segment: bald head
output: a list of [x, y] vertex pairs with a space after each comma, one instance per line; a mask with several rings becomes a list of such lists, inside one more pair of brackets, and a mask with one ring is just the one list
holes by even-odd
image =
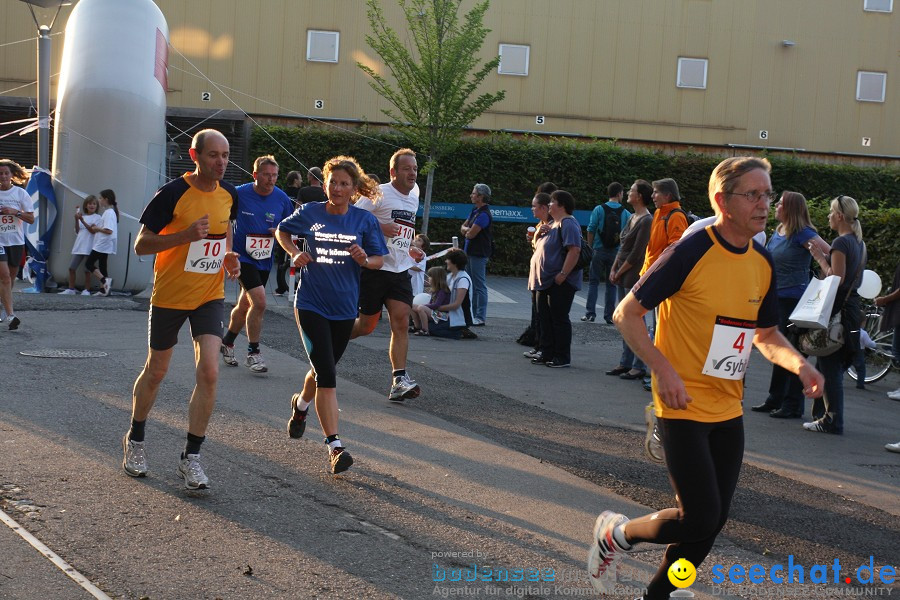
[[204, 129], [195, 134], [192, 140], [191, 148], [195, 150], [197, 154], [202, 154], [205, 144], [211, 139], [218, 139], [225, 142], [227, 145], [227, 140], [223, 134], [217, 130], [213, 129]]

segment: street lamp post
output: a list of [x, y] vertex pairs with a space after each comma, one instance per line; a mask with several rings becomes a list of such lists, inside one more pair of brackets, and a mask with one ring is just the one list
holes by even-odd
[[[35, 24], [38, 28], [37, 60], [38, 68], [37, 90], [38, 102], [38, 147], [37, 166], [48, 171], [50, 167], [50, 84], [51, 56], [51, 42], [50, 33], [57, 17], [63, 5], [70, 5], [71, 1], [61, 0], [20, 0], [29, 6]], [[43, 241], [47, 228], [47, 200], [41, 195], [39, 199], [39, 214], [38, 227], [39, 245], [43, 246]], [[49, 25], [40, 23], [34, 7], [41, 9], [56, 9]], [[41, 247], [39, 250], [45, 257], [49, 249]], [[34, 291], [39, 293], [43, 291], [35, 282]], [[43, 288], [43, 278], [39, 278], [41, 284]]]

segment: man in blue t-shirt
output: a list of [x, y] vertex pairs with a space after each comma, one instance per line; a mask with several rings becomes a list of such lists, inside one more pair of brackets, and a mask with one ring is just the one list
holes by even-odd
[[596, 316], [596, 305], [600, 281], [605, 283], [604, 310], [604, 319], [607, 324], [612, 324], [612, 317], [616, 304], [616, 286], [609, 282], [610, 270], [618, 253], [620, 236], [632, 214], [621, 204], [624, 188], [619, 182], [612, 182], [607, 189], [608, 201], [595, 207], [591, 214], [587, 231], [587, 240], [594, 250], [594, 254], [589, 271], [589, 283], [586, 304], [586, 311], [581, 321], [594, 321]]
[[265, 288], [273, 262], [272, 253], [276, 243], [273, 237], [278, 224], [293, 212], [293, 204], [289, 197], [275, 185], [278, 175], [278, 164], [271, 155], [258, 157], [254, 163], [253, 177], [254, 181], [237, 187], [239, 207], [234, 227], [233, 246], [242, 265], [239, 281], [241, 290], [237, 303], [231, 313], [228, 328], [223, 338], [221, 349], [224, 364], [237, 367], [238, 362], [234, 354], [234, 341], [246, 324], [249, 346], [245, 365], [255, 374], [267, 373], [267, 369], [260, 352], [259, 345], [264, 313], [266, 309]]

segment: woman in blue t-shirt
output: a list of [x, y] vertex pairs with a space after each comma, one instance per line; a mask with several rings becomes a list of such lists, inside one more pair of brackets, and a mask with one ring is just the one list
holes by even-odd
[[[817, 233], [811, 222], [805, 197], [797, 192], [785, 191], [775, 206], [775, 216], [778, 224], [766, 247], [772, 256], [776, 276], [779, 314], [779, 329], [784, 335], [789, 336], [789, 318], [808, 284], [810, 277], [811, 251], [810, 244], [824, 252], [829, 251], [829, 246]], [[770, 412], [772, 418], [799, 418], [803, 416], [804, 404], [803, 387], [798, 377], [773, 363], [768, 396], [763, 404], [751, 407], [754, 412]]]
[[[304, 433], [309, 406], [314, 402], [329, 454], [331, 473], [339, 473], [352, 466], [353, 460], [338, 437], [338, 408], [336, 392], [336, 365], [347, 346], [356, 316], [360, 272], [363, 268], [377, 270], [383, 265], [383, 255], [388, 253], [379, 224], [371, 213], [350, 204], [360, 193], [372, 198], [377, 197], [377, 184], [366, 176], [354, 159], [342, 156], [328, 160], [323, 170], [327, 201], [306, 203], [278, 225], [275, 237], [291, 258], [291, 264], [301, 270], [295, 298], [295, 316], [303, 345], [308, 355], [311, 366], [305, 377], [302, 391], [292, 396], [292, 416], [288, 423], [288, 433], [293, 438], [300, 438]], [[292, 234], [297, 237], [300, 248], [292, 242]]]

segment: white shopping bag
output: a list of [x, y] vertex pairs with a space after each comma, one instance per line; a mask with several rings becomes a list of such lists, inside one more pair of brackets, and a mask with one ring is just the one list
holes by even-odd
[[840, 282], [840, 277], [833, 275], [822, 279], [813, 278], [804, 292], [796, 307], [788, 319], [799, 327], [811, 329], [825, 329], [828, 325]]

